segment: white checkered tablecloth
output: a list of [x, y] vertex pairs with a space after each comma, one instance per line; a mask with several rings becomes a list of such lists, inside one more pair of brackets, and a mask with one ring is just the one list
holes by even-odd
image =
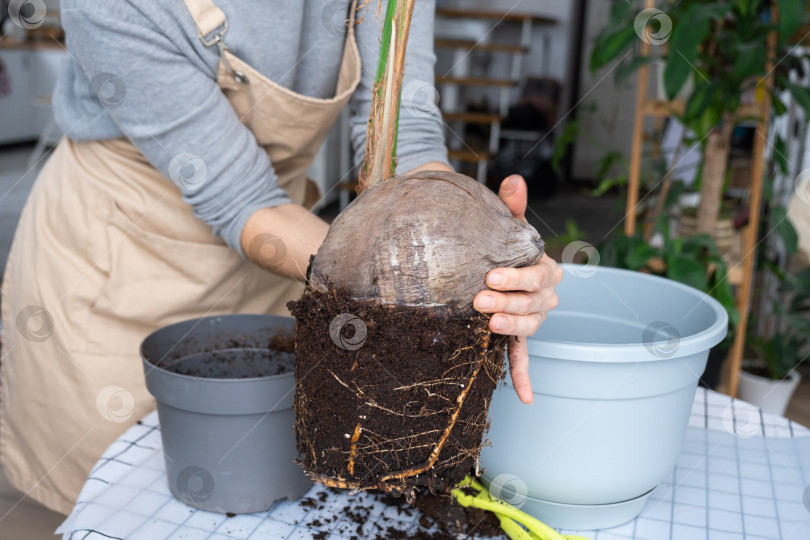
[[[810, 429], [715, 392], [698, 388], [683, 451], [671, 475], [652, 494], [639, 518], [616, 528], [595, 531], [565, 531], [598, 540], [669, 540], [810, 539]], [[157, 414], [153, 412], [111, 444], [92, 471], [69, 518], [58, 529], [64, 540], [160, 539], [211, 540], [242, 539], [344, 539], [384, 536], [389, 527], [408, 532], [420, 528], [417, 512], [403, 513], [380, 502], [376, 494], [333, 493], [317, 485], [306, 495], [318, 504], [278, 501], [267, 512], [232, 517], [193, 509], [174, 499], [167, 488]], [[369, 518], [360, 526], [346, 515], [346, 509], [358, 509]]]

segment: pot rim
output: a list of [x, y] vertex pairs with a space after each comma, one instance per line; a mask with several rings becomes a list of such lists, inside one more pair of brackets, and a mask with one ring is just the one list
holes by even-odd
[[[152, 362], [145, 351], [150, 341], [165, 333], [169, 333], [184, 326], [191, 326], [185, 337], [192, 335], [192, 330], [204, 322], [214, 323], [218, 319], [225, 318], [232, 320], [239, 318], [251, 319], [264, 318], [269, 322], [281, 319], [288, 321], [294, 321], [293, 317], [263, 314], [220, 314], [184, 320], [162, 327], [150, 333], [143, 339], [139, 348], [139, 353], [144, 365], [147, 376], [150, 370], [157, 370], [161, 373], [161, 377], [167, 377], [185, 381], [193, 381], [201, 383], [232, 384], [266, 381], [294, 377], [294, 370], [280, 374], [254, 377], [232, 378], [226, 378], [206, 377], [182, 374], [174, 372]], [[234, 347], [229, 347], [215, 350], [222, 351], [240, 348]]]
[[[641, 362], [675, 360], [691, 355], [707, 351], [725, 338], [728, 330], [728, 315], [720, 303], [709, 295], [690, 286], [662, 277], [629, 270], [599, 266], [592, 272], [612, 274], [632, 274], [634, 278], [656, 283], [679, 291], [694, 298], [696, 304], [705, 303], [714, 314], [714, 322], [707, 328], [697, 333], [679, 338], [677, 349], [674, 354], [667, 356], [658, 356], [648, 351], [645, 343], [640, 340], [635, 343], [618, 344], [560, 341], [547, 340], [530, 336], [526, 338], [529, 356], [575, 361], [601, 363], [634, 363]], [[564, 263], [560, 265], [567, 274], [577, 267], [586, 266]], [[563, 310], [557, 313], [577, 313]]]
[[750, 379], [775, 384], [773, 385], [786, 384], [791, 384], [798, 380], [801, 380], [801, 375], [797, 369], [790, 370], [788, 377], [783, 379], [775, 380], [768, 377], [767, 378], [750, 372], [743, 368], [740, 371], [740, 377], [744, 376]]

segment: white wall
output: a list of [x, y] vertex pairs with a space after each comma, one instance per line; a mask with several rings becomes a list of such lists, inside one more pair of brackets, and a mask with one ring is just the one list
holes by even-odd
[[[580, 115], [581, 134], [575, 146], [572, 173], [573, 178], [592, 178], [596, 171], [596, 163], [609, 150], [619, 150], [628, 160], [630, 155], [636, 91], [637, 76], [631, 76], [626, 84], [620, 87], [616, 85], [612, 66], [605, 67], [594, 74], [590, 73], [589, 62], [594, 40], [608, 19], [611, 2], [607, 0], [589, 0], [585, 23], [582, 65], [580, 76], [580, 89], [578, 98], [582, 105], [596, 104], [596, 113], [584, 113]], [[587, 139], [595, 139], [600, 143], [597, 147]]]
[[[571, 13], [571, 3], [566, 1], [542, 0], [449, 0], [443, 3], [449, 7], [460, 7], [505, 12], [530, 13], [554, 18], [559, 21], [556, 25], [549, 27], [543, 27], [539, 30], [534, 32], [529, 55], [525, 58], [524, 71], [527, 75], [549, 75], [563, 83], [567, 72], [568, 60], [568, 47]], [[551, 53], [548, 57], [549, 61], [549, 66], [542, 66], [543, 35], [547, 35], [550, 39], [551, 45]], [[508, 31], [506, 26], [502, 24], [502, 28], [496, 29], [493, 36], [500, 37], [499, 30]], [[519, 25], [508, 27], [519, 31]], [[543, 73], [543, 68], [547, 68], [547, 72]], [[518, 41], [519, 33], [514, 40]]]
[[[544, 0], [445, 0], [436, 3], [443, 6], [486, 10], [490, 11], [528, 13], [554, 18], [558, 22], [553, 26], [535, 25], [533, 31], [529, 54], [523, 58], [523, 75], [528, 76], [547, 76], [556, 79], [562, 86], [562, 100], [566, 98], [567, 78], [569, 71], [569, 46], [572, 21], [571, 2]], [[520, 43], [520, 24], [512, 23], [501, 23], [494, 28], [488, 38], [489, 42]], [[488, 65], [487, 76], [495, 78], [510, 78], [510, 62], [497, 60]], [[473, 88], [466, 92], [472, 97], [488, 94], [492, 104], [498, 104], [497, 91]], [[516, 100], [523, 90], [519, 87], [512, 92], [512, 103]], [[440, 73], [443, 67], [440, 62], [437, 68]], [[499, 54], [498, 59], [505, 58]]]

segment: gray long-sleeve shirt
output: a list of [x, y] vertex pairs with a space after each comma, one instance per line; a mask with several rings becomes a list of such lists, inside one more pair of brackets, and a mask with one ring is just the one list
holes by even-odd
[[[60, 75], [53, 97], [56, 122], [71, 139], [79, 141], [128, 137], [160, 172], [176, 181], [177, 171], [169, 171], [173, 159], [182, 154], [202, 157], [205, 167], [205, 181], [177, 183], [196, 214], [232, 247], [241, 253], [240, 234], [249, 216], [258, 209], [291, 202], [279, 185], [270, 160], [248, 129], [240, 121], [216, 83], [218, 48], [204, 46], [183, 0], [61, 0], [61, 15], [73, 61]], [[327, 98], [334, 97], [346, 33], [342, 28], [351, 0], [215, 0], [227, 17], [229, 28], [224, 40], [231, 52], [280, 85], [307, 96]], [[407, 51], [398, 143], [398, 173], [431, 161], [447, 162], [438, 109], [430, 105], [434, 81], [433, 24], [434, 0], [416, 0]], [[362, 160], [373, 84], [379, 50], [380, 28], [386, 2], [371, 1], [358, 14], [356, 34], [362, 61], [362, 79], [350, 102], [352, 143], [357, 164]]]

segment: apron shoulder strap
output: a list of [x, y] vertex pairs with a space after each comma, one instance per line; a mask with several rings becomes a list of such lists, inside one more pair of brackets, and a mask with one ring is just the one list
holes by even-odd
[[227, 29], [227, 20], [223, 11], [215, 4], [213, 0], [183, 0], [197, 26], [200, 38], [204, 44], [209, 45], [213, 42], [207, 42], [205, 38], [216, 30], [221, 28], [219, 35], [220, 39]]

